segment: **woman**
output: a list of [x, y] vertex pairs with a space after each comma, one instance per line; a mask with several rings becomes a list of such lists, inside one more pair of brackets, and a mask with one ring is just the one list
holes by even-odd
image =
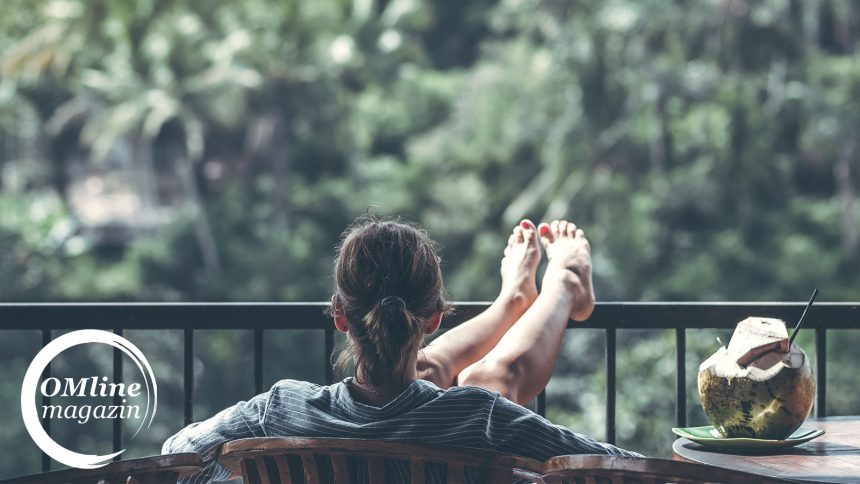
[[[186, 482], [198, 483], [227, 478], [230, 472], [217, 464], [217, 453], [223, 442], [246, 437], [288, 436], [361, 438], [488, 449], [542, 460], [557, 455], [580, 453], [639, 455], [600, 443], [552, 423], [521, 406], [537, 396], [550, 378], [569, 318], [584, 321], [595, 307], [591, 279], [590, 247], [581, 229], [564, 220], [538, 226], [525, 219], [510, 235], [501, 264], [502, 288], [499, 296], [485, 312], [444, 334], [422, 349], [424, 336], [437, 330], [450, 304], [445, 300], [439, 261], [434, 244], [424, 230], [399, 222], [362, 218], [345, 232], [335, 265], [336, 287], [331, 306], [335, 327], [348, 335], [348, 346], [338, 360], [340, 367], [353, 362], [356, 375], [328, 387], [289, 379], [278, 382], [268, 392], [230, 407], [204, 422], [192, 424], [164, 442], [163, 453], [198, 452], [203, 456], [206, 470]], [[539, 295], [535, 284], [541, 243], [549, 259]]]

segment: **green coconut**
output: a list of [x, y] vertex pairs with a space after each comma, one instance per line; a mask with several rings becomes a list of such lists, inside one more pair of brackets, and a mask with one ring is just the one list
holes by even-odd
[[815, 380], [805, 352], [795, 344], [789, 346], [786, 324], [778, 319], [751, 317], [739, 323], [728, 345], [721, 348], [699, 366], [698, 387], [704, 412], [724, 437], [747, 437], [765, 439], [783, 439], [791, 435], [807, 418], [812, 407], [815, 391]]

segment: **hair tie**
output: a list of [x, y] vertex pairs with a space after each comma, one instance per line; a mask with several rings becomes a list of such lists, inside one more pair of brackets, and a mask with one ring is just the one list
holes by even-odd
[[401, 298], [397, 296], [385, 296], [379, 303], [379, 307], [385, 307], [394, 304], [398, 306], [401, 310], [406, 309], [406, 305], [405, 301]]

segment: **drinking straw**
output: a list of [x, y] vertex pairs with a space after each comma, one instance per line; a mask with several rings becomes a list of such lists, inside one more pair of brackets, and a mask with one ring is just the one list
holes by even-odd
[[811, 307], [817, 296], [818, 288], [815, 288], [809, 301], [789, 340], [789, 349], [793, 342], [799, 331], [799, 330], [806, 318], [809, 310]]

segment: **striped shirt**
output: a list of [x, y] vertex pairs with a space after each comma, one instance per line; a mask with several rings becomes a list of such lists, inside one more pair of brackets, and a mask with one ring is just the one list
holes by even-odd
[[[231, 473], [216, 462], [220, 446], [231, 440], [254, 437], [310, 437], [355, 438], [453, 446], [482, 450], [489, 450], [543, 460], [553, 456], [569, 454], [602, 454], [632, 456], [640, 455], [592, 439], [555, 424], [494, 392], [476, 387], [453, 387], [444, 391], [426, 380], [418, 380], [412, 383], [399, 395], [383, 407], [375, 407], [355, 401], [348, 391], [349, 378], [328, 387], [301, 381], [284, 380], [275, 384], [270, 391], [225, 409], [206, 421], [192, 424], [166, 440], [161, 453], [197, 452], [203, 457], [204, 471], [182, 482], [190, 484], [197, 484], [226, 479]], [[408, 468], [405, 468], [402, 481], [408, 481]]]

